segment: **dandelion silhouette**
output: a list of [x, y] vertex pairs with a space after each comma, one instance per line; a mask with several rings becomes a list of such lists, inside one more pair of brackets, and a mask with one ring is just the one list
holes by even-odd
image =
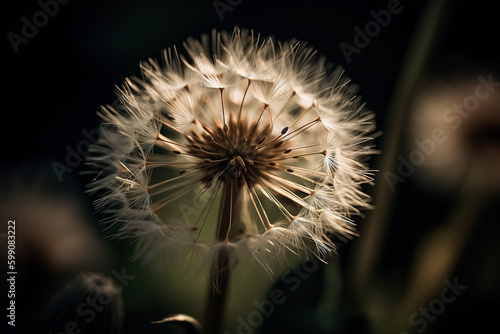
[[123, 317], [124, 309], [120, 287], [116, 286], [110, 278], [98, 273], [82, 273], [57, 294], [56, 294], [47, 308], [45, 316], [45, 324], [44, 333], [65, 333], [69, 331], [77, 333], [100, 333], [119, 334], [123, 332]]
[[230, 269], [234, 267], [242, 254], [248, 252], [268, 270], [290, 251], [295, 253], [308, 250], [322, 258], [336, 248], [330, 237], [334, 235], [350, 238], [355, 234], [355, 225], [349, 216], [368, 206], [369, 197], [361, 189], [362, 184], [373, 181], [365, 163], [366, 158], [375, 152], [370, 137], [374, 127], [373, 114], [365, 109], [342, 70], [331, 68], [315, 50], [296, 41], [277, 42], [272, 38], [262, 38], [251, 31], [236, 29], [231, 33], [214, 31], [211, 37], [204, 35], [201, 40], [189, 39], [184, 43], [187, 56], [178, 53], [175, 47], [164, 52], [164, 65], [152, 60], [141, 64], [142, 79], [128, 78], [119, 90], [120, 107], [104, 106], [99, 115], [105, 120], [98, 145], [92, 147], [88, 163], [99, 172], [89, 188], [104, 194], [95, 202], [110, 215], [104, 222], [114, 236], [136, 239], [138, 257], [149, 260], [194, 256], [202, 258], [214, 289], [213, 295], [223, 294]]

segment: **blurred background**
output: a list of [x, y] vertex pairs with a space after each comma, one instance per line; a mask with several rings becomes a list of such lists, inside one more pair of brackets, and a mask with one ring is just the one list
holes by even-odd
[[[172, 313], [187, 313], [199, 319], [202, 315], [207, 283], [203, 277], [195, 278], [174, 266], [160, 270], [131, 261], [132, 249], [128, 242], [105, 239], [85, 187], [90, 178], [82, 174], [87, 145], [95, 139], [99, 120], [96, 113], [100, 106], [115, 101], [114, 89], [128, 76], [139, 75], [139, 61], [161, 57], [161, 50], [215, 29], [249, 28], [265, 36], [274, 35], [279, 41], [294, 38], [308, 42], [332, 62], [345, 68], [367, 105], [376, 115], [378, 129], [384, 133], [375, 140], [382, 153], [370, 161], [371, 167], [378, 170], [375, 186], [365, 187], [377, 208], [356, 219], [361, 236], [346, 244], [339, 243], [339, 255], [329, 259], [328, 265], [298, 262], [291, 272], [276, 273], [272, 280], [261, 268], [246, 268], [242, 262], [234, 276], [224, 328], [227, 333], [482, 333], [495, 327], [500, 293], [500, 216], [498, 208], [500, 189], [500, 62], [498, 12], [488, 1], [357, 1], [252, 1], [248, 0], [98, 1], [37, 1], [8, 1], [2, 11], [4, 42], [4, 98], [0, 171], [0, 244], [4, 283], [7, 275], [7, 221], [16, 219], [16, 333], [40, 333], [49, 302], [82, 272], [98, 272], [114, 280], [123, 295], [124, 333], [184, 333], [180, 327], [150, 324]], [[259, 313], [257, 305], [268, 298], [274, 288], [283, 292], [286, 300], [267, 314]], [[7, 285], [2, 291], [2, 311], [7, 307]], [[380, 13], [391, 9], [390, 21]], [[4, 314], [1, 326], [7, 327]]]

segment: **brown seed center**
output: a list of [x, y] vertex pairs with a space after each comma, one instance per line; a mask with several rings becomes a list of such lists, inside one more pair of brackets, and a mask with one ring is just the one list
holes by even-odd
[[283, 134], [273, 137], [271, 125], [260, 127], [243, 119], [239, 121], [231, 117], [227, 125], [228, 131], [224, 131], [224, 127], [220, 126], [215, 129], [205, 128], [203, 133], [195, 132], [191, 133], [190, 154], [200, 159], [202, 166], [199, 167], [208, 170], [208, 176], [203, 180], [210, 186], [215, 177], [220, 177], [225, 183], [231, 180], [243, 183], [242, 176], [248, 185], [253, 185], [272, 168], [276, 168], [276, 162], [287, 150], [287, 146], [281, 138]]

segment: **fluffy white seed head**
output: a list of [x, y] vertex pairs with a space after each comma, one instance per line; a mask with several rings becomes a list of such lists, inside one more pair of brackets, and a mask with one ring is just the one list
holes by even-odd
[[192, 256], [203, 257], [210, 264], [222, 249], [232, 256], [228, 266], [235, 266], [241, 253], [251, 252], [256, 260], [268, 269], [288, 251], [296, 253], [307, 249], [322, 257], [336, 248], [331, 239], [334, 234], [346, 238], [356, 235], [350, 216], [369, 206], [369, 197], [362, 192], [361, 185], [372, 181], [365, 159], [374, 153], [370, 135], [374, 129], [373, 114], [363, 107], [341, 69], [327, 71], [325, 60], [317, 55], [315, 50], [296, 41], [279, 43], [270, 38], [263, 38], [247, 30], [235, 29], [232, 33], [214, 32], [211, 38], [205, 35], [200, 40], [190, 39], [184, 44], [186, 55], [180, 55], [175, 48], [166, 50], [162, 65], [153, 59], [141, 64], [142, 79], [127, 79], [119, 91], [121, 108], [103, 107], [100, 114], [105, 121], [100, 142], [91, 149], [88, 162], [98, 173], [89, 188], [101, 194], [96, 205], [107, 212], [106, 226], [114, 236], [136, 239], [137, 254], [147, 260]]

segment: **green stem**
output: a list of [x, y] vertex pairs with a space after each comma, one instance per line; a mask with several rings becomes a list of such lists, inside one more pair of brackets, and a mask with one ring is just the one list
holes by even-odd
[[408, 119], [408, 113], [415, 90], [421, 79], [436, 43], [446, 9], [447, 0], [428, 1], [428, 2], [404, 61], [396, 85], [387, 113], [388, 124], [384, 136], [385, 140], [382, 145], [382, 157], [376, 182], [377, 186], [373, 197], [376, 210], [369, 214], [365, 223], [365, 227], [361, 232], [363, 236], [362, 241], [354, 252], [354, 261], [357, 265], [353, 267], [349, 281], [351, 285], [348, 289], [351, 293], [348, 299], [353, 300], [365, 296], [370, 284], [373, 280], [374, 271], [377, 266], [387, 230], [394, 197], [390, 187], [386, 184], [385, 175], [386, 171], [394, 171], [401, 145], [403, 132]]
[[[205, 334], [219, 334], [224, 314], [228, 293], [230, 271], [227, 266], [229, 261], [227, 252], [221, 250], [214, 266], [216, 268], [220, 271], [214, 270], [210, 273], [210, 281], [209, 294], [206, 306], [205, 315], [205, 321], [203, 329]], [[217, 289], [213, 287], [217, 285]]]
[[[209, 295], [207, 301], [205, 312], [205, 319], [203, 329], [205, 334], [216, 334], [220, 333], [221, 326], [223, 319], [228, 297], [228, 293], [230, 278], [230, 273], [231, 265], [235, 260], [230, 258], [234, 256], [230, 251], [230, 247], [222, 247], [212, 263], [210, 274], [210, 280]], [[241, 225], [240, 211], [238, 204], [240, 196], [240, 190], [236, 182], [232, 179], [224, 185], [217, 233], [217, 242], [230, 242], [235, 239]]]

